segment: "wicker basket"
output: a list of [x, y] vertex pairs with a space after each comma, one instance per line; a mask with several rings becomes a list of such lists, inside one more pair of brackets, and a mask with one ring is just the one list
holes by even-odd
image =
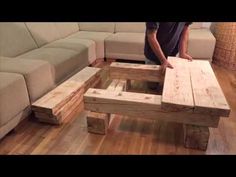
[[221, 66], [228, 68], [228, 69], [236, 71], [236, 23], [230, 22], [226, 22], [222, 23], [216, 23], [214, 27], [214, 33], [216, 40], [216, 45], [213, 57], [213, 62]]

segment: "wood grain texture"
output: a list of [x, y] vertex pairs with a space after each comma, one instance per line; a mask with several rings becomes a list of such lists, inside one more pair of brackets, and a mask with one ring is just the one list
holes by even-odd
[[60, 124], [70, 115], [71, 115], [83, 100], [83, 93], [89, 88], [101, 84], [101, 79], [100, 75], [102, 69], [98, 68], [87, 67], [82, 70], [57, 87], [41, 98], [32, 104], [32, 109], [35, 113], [35, 115], [41, 122], [45, 122], [55, 124]]
[[194, 104], [192, 89], [188, 64], [188, 61], [186, 60], [173, 57], [169, 57], [168, 59], [174, 68], [174, 69], [167, 68], [166, 70], [164, 84], [162, 98], [162, 108], [169, 110], [185, 110], [193, 112]]
[[195, 103], [194, 112], [197, 113], [205, 113], [215, 115], [228, 117], [230, 113], [230, 109], [223, 92], [220, 86], [210, 65], [208, 61], [206, 61], [194, 60], [193, 62], [189, 63], [193, 93], [194, 99], [194, 105]]
[[172, 111], [174, 112], [163, 110], [161, 107], [161, 96], [157, 95], [145, 94], [141, 93], [121, 92], [117, 93], [112, 91], [100, 89], [94, 89], [90, 88], [84, 95], [85, 109], [97, 112], [119, 114], [134, 117], [144, 118], [158, 120], [158, 119], [168, 121], [197, 125], [213, 127], [217, 127], [219, 121], [219, 117], [215, 116], [200, 114], [195, 114], [187, 112], [179, 111]]
[[187, 124], [183, 125], [184, 131], [184, 144], [186, 148], [191, 148], [203, 150], [205, 151], [207, 148], [210, 133], [209, 132], [209, 128], [207, 127], [191, 125], [185, 125]]
[[126, 80], [118, 79], [114, 79], [114, 81], [113, 79], [111, 83], [108, 87], [107, 90], [118, 92], [121, 91], [125, 91], [126, 89]]
[[156, 65], [151, 65], [137, 64], [125, 63], [113, 62], [110, 66], [110, 76], [112, 79], [116, 79], [135, 80], [149, 81], [158, 82], [163, 82], [164, 76], [161, 71], [160, 66]]
[[195, 113], [203, 113], [220, 116], [228, 117], [230, 113], [230, 109], [228, 104], [219, 84], [211, 67], [209, 61], [199, 60], [194, 60], [190, 63], [188, 60], [182, 59], [175, 57], [169, 57], [168, 59], [175, 69], [167, 69], [166, 72], [163, 92], [162, 103], [162, 107], [166, 109], [181, 110], [185, 110], [192, 111]]
[[107, 131], [109, 124], [110, 118], [110, 114], [104, 113], [100, 113], [89, 111], [89, 112], [87, 116], [87, 122], [88, 132], [92, 133], [103, 134], [103, 135], [107, 133]]
[[77, 92], [78, 91], [83, 87], [83, 83], [72, 81], [66, 81], [66, 82], [60, 85], [38, 100], [34, 103], [32, 105], [32, 110], [37, 112], [41, 112], [51, 114], [53, 115], [71, 99]]

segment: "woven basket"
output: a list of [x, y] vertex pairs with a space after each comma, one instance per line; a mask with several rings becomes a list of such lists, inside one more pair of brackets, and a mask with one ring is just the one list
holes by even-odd
[[214, 33], [216, 40], [216, 45], [213, 57], [213, 62], [228, 69], [236, 71], [236, 23], [230, 22], [226, 22], [222, 23], [216, 23], [214, 27]]

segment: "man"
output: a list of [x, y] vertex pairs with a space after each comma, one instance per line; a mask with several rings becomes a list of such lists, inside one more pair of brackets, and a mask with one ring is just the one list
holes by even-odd
[[[165, 71], [167, 67], [173, 69], [173, 67], [169, 62], [167, 59], [168, 56], [176, 56], [179, 52], [179, 57], [185, 59], [192, 60], [191, 56], [187, 54], [187, 44], [188, 38], [189, 28], [188, 28], [191, 23], [192, 22], [146, 22], [146, 27], [145, 44], [144, 53], [147, 59], [145, 64], [154, 64], [161, 65], [163, 72]], [[154, 88], [154, 84], [150, 83], [149, 86], [152, 89], [156, 89]]]

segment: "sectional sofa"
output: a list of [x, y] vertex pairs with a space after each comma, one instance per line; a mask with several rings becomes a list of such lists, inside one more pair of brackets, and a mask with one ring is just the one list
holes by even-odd
[[[136, 60], [143, 61], [145, 57], [143, 53], [145, 29], [145, 23], [91, 23], [80, 22], [76, 23], [0, 23], [0, 139], [6, 135], [11, 130], [23, 119], [31, 113], [30, 105], [39, 98], [75, 73], [94, 62], [97, 59], [107, 58]], [[215, 39], [209, 30], [201, 27], [201, 23], [194, 23], [191, 28], [189, 39], [189, 46], [188, 51], [194, 58], [201, 59], [211, 60], [214, 51], [215, 43]]]

